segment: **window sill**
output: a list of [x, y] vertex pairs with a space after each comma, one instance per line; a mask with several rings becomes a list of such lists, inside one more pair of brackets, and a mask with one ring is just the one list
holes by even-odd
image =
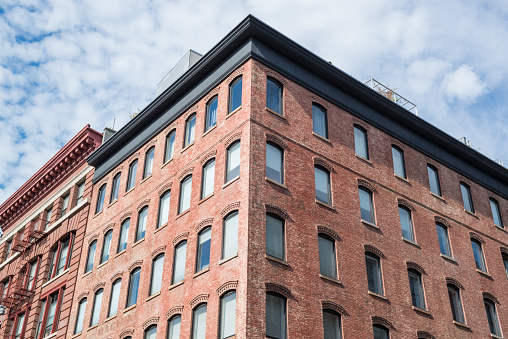
[[379, 294], [371, 291], [367, 291], [369, 292], [367, 293], [373, 297], [381, 299], [385, 301], [388, 301], [388, 298], [386, 296], [382, 295]]
[[209, 134], [210, 133], [214, 130], [216, 129], [217, 125], [216, 123], [215, 125], [211, 127], [208, 131], [204, 132], [204, 135], [203, 133], [202, 138]]
[[265, 180], [270, 183], [278, 186], [282, 188], [287, 189], [287, 186], [274, 180], [267, 177], [265, 177]]
[[13, 254], [8, 257], [5, 261], [0, 264], [0, 268], [2, 268], [8, 264], [8, 263], [12, 261], [21, 254], [19, 253], [21, 252], [17, 252]]
[[319, 139], [329, 144], [331, 144], [331, 141], [329, 139], [322, 136], [314, 132], [312, 132], [313, 135]]
[[227, 119], [234, 114], [242, 109], [242, 106], [240, 106], [231, 112], [227, 114], [226, 119]]
[[122, 250], [122, 251], [117, 253], [115, 256], [115, 258], [121, 255], [126, 252], [126, 249]]
[[471, 331], [470, 327], [463, 323], [461, 323], [457, 321], [453, 320], [453, 324], [455, 324], [457, 326], [467, 330]]
[[152, 174], [149, 175], [149, 176], [143, 179], [140, 183], [140, 185], [149, 180], [152, 176]]
[[238, 176], [234, 178], [229, 181], [222, 186], [222, 190], [223, 189], [235, 182], [239, 180], [240, 178], [240, 176]]
[[396, 178], [409, 185], [411, 185], [408, 179], [400, 176], [396, 174], [394, 174], [395, 178]]
[[464, 210], [467, 214], [472, 216], [478, 219], [480, 218], [474, 213], [468, 210], [464, 209]]
[[220, 260], [219, 263], [219, 265], [221, 265], [232, 260], [233, 259], [237, 258], [238, 256], [238, 254], [236, 254], [228, 258]]
[[43, 289], [45, 287], [49, 285], [53, 282], [61, 277], [66, 274], [69, 270], [69, 268], [67, 268], [67, 269], [63, 271], [63, 272], [56, 276], [51, 279], [44, 284], [43, 284], [41, 288]]
[[342, 282], [338, 279], [321, 274], [319, 274], [319, 277], [324, 280], [327, 281], [331, 282], [340, 286], [343, 286]]
[[124, 197], [125, 196], [127, 195], [135, 189], [135, 184], [133, 187], [124, 193]]
[[98, 217], [103, 213], [104, 207], [103, 205], [103, 209], [99, 212], [94, 215], [93, 219], [94, 219]]
[[97, 270], [98, 269], [102, 267], [108, 263], [109, 259], [105, 261], [97, 266]]
[[407, 239], [403, 237], [402, 236], [402, 240], [407, 243], [419, 249], [421, 249], [421, 247], [415, 242], [411, 240]]
[[108, 208], [109, 208], [113, 205], [118, 201], [118, 198], [116, 199], [112, 202], [109, 203]]
[[373, 166], [373, 165], [372, 161], [361, 156], [355, 153], [355, 157], [360, 160], [372, 166]]
[[207, 268], [200, 270], [202, 271], [196, 272], [193, 276], [193, 278], [195, 278], [199, 276], [208, 272], [209, 272], [210, 268], [208, 266]]
[[147, 302], [157, 297], [162, 293], [160, 291], [150, 296], [146, 299], [146, 303]]
[[327, 208], [333, 211], [337, 211], [336, 210], [333, 206], [315, 199], [315, 201], [317, 204]]
[[77, 338], [77, 337], [81, 336], [82, 332], [78, 332], [80, 333], [77, 333], [71, 336], [71, 339]]
[[183, 216], [184, 215], [188, 214], [190, 211], [190, 206], [189, 208], [179, 214], [175, 217], [175, 221], [176, 220]]
[[139, 240], [132, 245], [133, 248], [141, 243], [145, 241], [145, 237], [143, 237], [143, 238]]
[[289, 266], [289, 263], [286, 261], [272, 256], [267, 254], [265, 254], [265, 258], [269, 260], [285, 266]]
[[182, 153], [186, 151], [188, 149], [194, 145], [194, 141], [188, 145], [181, 150], [180, 153]]
[[112, 316], [106, 319], [105, 319], [104, 323], [108, 322], [116, 318], [116, 314]]
[[431, 313], [428, 311], [415, 306], [411, 306], [413, 310], [419, 313], [421, 313], [425, 315], [431, 316]]
[[442, 258], [455, 264], [458, 264], [458, 262], [453, 258], [444, 254], [440, 253], [440, 255]]
[[165, 228], [168, 224], [169, 223], [166, 223], [162, 225], [154, 231], [154, 234], [158, 233], [160, 231]]
[[83, 278], [89, 275], [93, 272], [93, 269], [83, 274], [81, 278]]
[[49, 339], [55, 337], [57, 335], [58, 331], [55, 332], [45, 337], [42, 338], [44, 339]]
[[475, 270], [481, 275], [487, 278], [492, 279], [492, 276], [486, 272], [478, 269]]
[[432, 192], [430, 192], [431, 196], [432, 196], [444, 202], [445, 202], [445, 199], [443, 197], [436, 194]]
[[170, 159], [164, 163], [161, 167], [161, 169], [165, 167], [174, 160], [173, 159], [172, 157], [171, 159]]
[[87, 331], [90, 331], [96, 329], [98, 326], [98, 324], [96, 324], [92, 326], [87, 329]]
[[265, 107], [266, 111], [282, 119], [287, 120], [285, 116], [282, 114], [276, 112], [267, 107]]
[[491, 338], [496, 339], [505, 339], [502, 337], [491, 333], [490, 336], [491, 334]]
[[375, 224], [362, 219], [361, 218], [361, 223], [363, 223], [365, 225], [379, 230], [380, 228], [379, 226]]
[[507, 233], [506, 229], [504, 227], [500, 227], [500, 226], [494, 224], [494, 227], [499, 230], [503, 232]]
[[206, 201], [215, 195], [213, 194], [215, 193], [212, 193], [207, 196], [201, 199], [198, 203], [198, 205]]
[[124, 313], [128, 312], [133, 309], [137, 306], [137, 304], [133, 304], [135, 305], [132, 305], [129, 307], [125, 309], [124, 309], [123, 313]]
[[184, 284], [184, 280], [182, 280], [180, 281], [170, 286], [169, 286], [168, 290], [171, 290], [179, 286]]

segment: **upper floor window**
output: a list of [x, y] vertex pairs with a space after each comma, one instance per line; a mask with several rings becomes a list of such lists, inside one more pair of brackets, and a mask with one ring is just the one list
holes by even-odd
[[106, 190], [106, 183], [99, 188], [98, 194], [96, 207], [95, 212], [96, 214], [102, 211], [104, 203]]
[[316, 200], [322, 202], [326, 204], [331, 205], [332, 201], [331, 197], [330, 176], [329, 171], [324, 168], [320, 166], [315, 166], [315, 180]]
[[76, 205], [79, 205], [81, 202], [83, 198], [85, 185], [85, 181], [81, 182], [83, 183], [78, 184], [77, 189]]
[[334, 311], [328, 310], [323, 310], [323, 321], [324, 335], [324, 339], [342, 339], [341, 322], [340, 315]]
[[196, 307], [193, 311], [192, 334], [192, 339], [204, 339], [206, 336], [206, 324], [207, 304], [203, 303]]
[[132, 189], [135, 185], [138, 161], [136, 158], [129, 166], [128, 176], [127, 180], [126, 191], [128, 191]]
[[61, 213], [61, 217], [65, 216], [65, 215], [67, 212], [69, 205], [69, 200], [70, 194], [68, 194], [63, 197], [62, 208]]
[[148, 206], [144, 206], [140, 211], [138, 215], [138, 220], [137, 224], [135, 242], [136, 242], [144, 238], [145, 236], [147, 220], [148, 208]]
[[164, 163], [168, 161], [173, 158], [174, 153], [175, 141], [176, 132], [177, 131], [173, 130], [166, 137], [165, 149], [164, 158]]
[[272, 214], [266, 214], [266, 254], [279, 259], [285, 260], [285, 224], [284, 220], [277, 216]]
[[8, 240], [10, 241], [6, 241], [7, 246], [6, 251], [6, 255], [5, 260], [7, 260], [9, 256], [11, 251], [12, 243], [13, 240]]
[[190, 145], [194, 142], [195, 134], [196, 114], [194, 113], [186, 120], [185, 129], [184, 148]]
[[94, 240], [89, 246], [88, 254], [86, 264], [85, 273], [89, 272], [93, 269], [95, 254], [96, 250], [97, 240]]
[[44, 230], [48, 230], [47, 229], [51, 221], [52, 211], [52, 207], [49, 208], [49, 209], [45, 211], [46, 216], [45, 217], [45, 223]]
[[122, 222], [121, 226], [119, 239], [117, 253], [119, 253], [126, 249], [126, 248], [128, 241], [128, 234], [130, 222], [129, 218]]
[[373, 292], [380, 295], [384, 295], [383, 288], [380, 258], [376, 255], [367, 251], [365, 255], [366, 261], [367, 274], [369, 291]]
[[481, 243], [477, 240], [475, 239], [471, 239], [471, 243], [473, 251], [475, 261], [477, 269], [483, 272], [486, 272], [486, 266]]
[[161, 291], [161, 287], [163, 274], [164, 256], [164, 253], [162, 253], [158, 255], [153, 259], [151, 277], [150, 290], [149, 294], [150, 296], [155, 294]]
[[155, 325], [151, 325], [145, 332], [144, 339], [156, 339], [157, 326]]
[[101, 305], [102, 303], [103, 289], [99, 289], [95, 294], [94, 297], [94, 301], [92, 310], [92, 314], [90, 322], [90, 327], [94, 326], [94, 325], [98, 324], [100, 316]]
[[417, 271], [409, 268], [408, 273], [410, 286], [412, 301], [412, 305], [420, 309], [426, 309], [422, 279], [421, 274]]
[[369, 190], [365, 188], [360, 186], [359, 189], [360, 208], [361, 212], [361, 219], [370, 223], [375, 224], [375, 220], [373, 202], [372, 192]]
[[503, 228], [504, 228], [502, 220], [498, 202], [495, 200], [491, 198], [489, 199], [494, 222], [495, 225], [500, 227]]
[[65, 270], [69, 267], [72, 250], [72, 247], [74, 238], [74, 234], [72, 234], [63, 240], [59, 240], [56, 248], [52, 251], [51, 262], [48, 280], [52, 278], [61, 274]]
[[175, 252], [174, 256], [173, 269], [172, 284], [175, 284], [179, 282], [184, 280], [185, 272], [186, 253], [187, 241], [181, 241], [175, 248]]
[[428, 174], [429, 184], [431, 192], [435, 194], [435, 195], [442, 196], [439, 178], [438, 171], [435, 167], [431, 165], [427, 165], [427, 170]]
[[390, 338], [389, 334], [389, 330], [385, 327], [381, 325], [376, 325], [378, 324], [374, 325], [373, 324], [374, 339], [388, 339]]
[[266, 143], [266, 177], [275, 181], [279, 183], [284, 184], [284, 175], [283, 171], [284, 157], [284, 151], [280, 147], [276, 145], [271, 143]]
[[240, 141], [235, 141], [227, 150], [226, 183], [239, 176], [240, 174]]
[[35, 289], [36, 283], [36, 279], [38, 272], [39, 262], [40, 258], [37, 258], [37, 259], [28, 264], [26, 270], [25, 280], [23, 285], [24, 285], [27, 290], [31, 291]]
[[111, 194], [110, 199], [110, 204], [116, 200], [118, 199], [119, 190], [121, 175], [121, 173], [117, 173], [113, 179]]
[[236, 291], [232, 291], [227, 293], [220, 298], [220, 314], [219, 329], [220, 339], [232, 338], [235, 336], [236, 310]]
[[365, 129], [359, 126], [355, 125], [354, 128], [355, 153], [359, 156], [363, 158], [368, 160], [369, 158], [368, 145], [367, 137], [367, 133]]
[[197, 253], [196, 272], [200, 272], [200, 271], [209, 267], [210, 259], [210, 253], [211, 233], [211, 229], [212, 228], [208, 227], [201, 231], [198, 236], [198, 249]]
[[109, 260], [109, 258], [111, 243], [112, 238], [113, 230], [110, 230], [105, 234], [104, 239], [102, 251], [100, 264], [101, 263], [103, 263]]
[[213, 193], [214, 189], [215, 164], [215, 159], [211, 159], [203, 166], [202, 177], [201, 199], [203, 199], [207, 197]]
[[266, 335], [268, 338], [285, 339], [287, 338], [287, 327], [286, 304], [286, 299], [282, 296], [276, 293], [270, 292], [266, 292]]
[[413, 226], [411, 214], [411, 211], [407, 208], [405, 206], [399, 205], [398, 207], [403, 239], [404, 238], [413, 242], [415, 241]]
[[8, 277], [8, 278], [3, 281], [2, 281], [1, 285], [2, 289], [2, 295], [1, 293], [2, 298], [0, 299], [3, 299], [8, 295], [11, 278], [12, 277]]
[[206, 107], [205, 128], [205, 132], [206, 132], [216, 125], [217, 121], [217, 116], [218, 98], [219, 97], [215, 96], [208, 102]]
[[230, 84], [229, 89], [229, 110], [228, 112], [230, 113], [241, 107], [242, 103], [242, 78], [241, 76], [237, 78]]
[[502, 257], [505, 270], [507, 276], [508, 278], [508, 256], [507, 254], [503, 254]]
[[318, 135], [324, 138], [328, 139], [327, 115], [326, 109], [321, 106], [317, 104], [313, 103], [312, 106], [313, 129], [313, 132]]
[[74, 334], [78, 334], [82, 331], [85, 313], [86, 308], [87, 298], [83, 298], [79, 303], [77, 313]]
[[168, 334], [167, 339], [180, 339], [181, 316], [182, 315], [174, 315], [168, 322]]
[[337, 279], [337, 269], [335, 247], [335, 241], [331, 238], [323, 234], [319, 234], [318, 239], [319, 251], [320, 269], [320, 273], [323, 275]]
[[59, 290], [53, 293], [43, 300], [41, 311], [41, 315], [39, 319], [39, 323], [37, 329], [37, 334], [36, 338], [39, 338], [39, 333], [42, 328], [42, 333], [40, 336], [44, 338], [57, 331], [58, 327], [61, 306], [64, 295], [64, 288], [60, 288]]
[[145, 159], [143, 175], [143, 180], [151, 175], [152, 175], [153, 167], [154, 153], [155, 147], [151, 147], [146, 153], [145, 155]]
[[465, 210], [466, 210], [472, 213], [475, 213], [470, 188], [466, 183], [461, 182], [460, 185], [463, 202]]
[[14, 339], [20, 339], [22, 335], [25, 331], [25, 325], [26, 327], [25, 320], [25, 311], [21, 314], [16, 316], [15, 319], [16, 326], [11, 329], [11, 337], [12, 335]]
[[189, 209], [190, 208], [191, 194], [192, 179], [192, 175], [189, 175], [181, 181], [180, 188], [179, 210], [178, 212], [179, 214]]
[[128, 290], [127, 297], [126, 308], [135, 305], [137, 302], [138, 291], [139, 287], [140, 275], [141, 270], [139, 267], [135, 269], [130, 273]]
[[271, 78], [267, 78], [267, 84], [266, 107], [272, 111], [277, 113], [283, 115], [283, 107], [282, 102], [283, 86], [276, 80]]
[[451, 249], [450, 244], [448, 233], [448, 228], [442, 224], [436, 223], [436, 227], [440, 249], [440, 252], [444, 255], [449, 256], [447, 257], [452, 257]]
[[489, 299], [484, 298], [484, 303], [490, 330], [490, 333], [499, 337], [501, 337], [501, 331], [497, 314], [496, 309], [494, 302]]
[[157, 228], [158, 228], [166, 224], [167, 224], [168, 220], [169, 213], [170, 199], [171, 192], [170, 191], [166, 191], [160, 198], [159, 205], [159, 211], [158, 215]]
[[108, 312], [108, 318], [113, 316], [117, 314], [119, 300], [122, 280], [119, 278], [114, 281], [112, 285], [111, 292], [110, 302]]
[[222, 259], [226, 259], [232, 257], [236, 255], [238, 251], [238, 211], [234, 211], [224, 218], [223, 225], [223, 238], [222, 255]]
[[461, 300], [460, 294], [460, 290], [455, 286], [451, 284], [447, 284], [448, 289], [448, 293], [451, 306], [452, 315], [454, 320], [460, 323], [465, 323], [464, 318]]
[[392, 155], [394, 170], [394, 174], [400, 177], [407, 179], [405, 166], [404, 155], [403, 150], [396, 146], [392, 146]]

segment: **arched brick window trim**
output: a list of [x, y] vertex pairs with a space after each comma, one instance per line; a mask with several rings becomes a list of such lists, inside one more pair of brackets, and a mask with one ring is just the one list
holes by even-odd
[[321, 301], [323, 311], [324, 310], [331, 310], [336, 312], [344, 316], [349, 316], [348, 312], [346, 311], [344, 307], [335, 302], [326, 300], [327, 301]]
[[150, 147], [154, 146], [154, 144], [155, 146], [157, 141], [158, 140], [154, 139], [153, 140], [149, 142], [149, 143], [144, 146], [143, 150], [145, 154], [146, 154], [146, 153]]
[[159, 317], [151, 317], [142, 324], [143, 329], [144, 331], [149, 327], [158, 323], [159, 319]]
[[404, 152], [405, 152], [406, 145], [401, 142], [398, 140], [393, 139], [391, 144], [397, 148], [398, 148]]
[[365, 252], [370, 252], [376, 255], [381, 258], [385, 258], [383, 252], [374, 246], [370, 245], [364, 245], [364, 248]]
[[137, 152], [133, 154], [129, 159], [127, 163], [130, 165], [131, 163], [139, 157], [140, 153], [141, 152]]
[[483, 293], [482, 291], [483, 298], [489, 299], [491, 301], [497, 304], [501, 304], [500, 303], [496, 297], [492, 294], [488, 292], [484, 291]]
[[183, 115], [183, 120], [186, 121], [188, 120], [191, 115], [196, 114], [198, 109], [198, 105], [196, 105], [192, 107]]
[[447, 228], [451, 228], [451, 226], [449, 222], [444, 218], [440, 216], [435, 216], [435, 222], [438, 223], [439, 223], [447, 227]]
[[124, 213], [120, 219], [120, 224], [124, 222], [127, 219], [131, 217], [132, 213], [130, 210], [129, 212], [126, 212], [125, 215]]
[[357, 118], [353, 118], [353, 126], [357, 126], [363, 129], [368, 132], [370, 129], [370, 125], [364, 122], [364, 121]]
[[160, 189], [159, 187], [158, 193], [159, 197], [161, 196], [172, 188], [172, 186], [173, 182], [168, 182], [170, 183], [164, 184]]
[[373, 184], [366, 180], [358, 178], [357, 180], [358, 184], [358, 186], [362, 187], [374, 193], [376, 193], [378, 192], [376, 188]]
[[208, 153], [208, 154], [203, 157], [200, 161], [201, 166], [203, 166], [211, 159], [216, 157], [216, 155], [217, 151], [215, 150]]
[[279, 146], [284, 149], [288, 149], [288, 146], [286, 142], [285, 142], [280, 138], [274, 135], [270, 134], [266, 134], [265, 137], [266, 137], [266, 141], [269, 142], [273, 143]]
[[97, 283], [93, 289], [93, 292], [96, 293], [99, 289], [104, 288], [106, 284], [104, 283], [106, 282], [99, 282], [101, 283]]
[[209, 294], [201, 294], [193, 298], [189, 303], [189, 304], [191, 308], [192, 309], [196, 308], [194, 307], [202, 303], [206, 303], [207, 302], [209, 298]]
[[198, 224], [195, 228], [196, 233], [198, 233], [203, 229], [208, 226], [211, 226], [213, 222], [213, 217], [209, 217], [211, 218], [207, 218], [198, 223]]
[[238, 281], [228, 281], [220, 286], [216, 291], [219, 297], [220, 297], [226, 292], [232, 290], [236, 290], [238, 285]]
[[316, 228], [319, 234], [324, 234], [329, 236], [337, 241], [341, 241], [341, 239], [337, 232], [336, 232], [328, 227], [320, 225], [318, 226], [316, 226]]
[[115, 223], [111, 223], [109, 224], [105, 227], [104, 228], [102, 232], [104, 233], [102, 234], [106, 234], [108, 231], [113, 229], [115, 225]]
[[396, 330], [392, 323], [386, 319], [382, 317], [377, 316], [373, 316], [371, 317], [372, 321], [372, 324], [375, 325], [380, 325], [393, 330], [396, 331]]
[[477, 240], [478, 241], [483, 244], [485, 244], [485, 242], [482, 237], [481, 237], [477, 234], [473, 232], [468, 233], [470, 234], [470, 238], [473, 239]]
[[417, 331], [417, 337], [419, 338], [432, 339], [436, 339], [436, 337], [435, 337], [429, 333], [425, 331]]
[[78, 302], [82, 300], [84, 298], [88, 296], [89, 292], [87, 291], [80, 293], [77, 298], [77, 300]]
[[213, 97], [218, 96], [220, 89], [220, 87], [216, 87], [209, 92], [204, 99], [204, 102], [208, 104], [208, 103]]
[[123, 166], [118, 166], [120, 167], [117, 167], [115, 172], [112, 172], [114, 173], [110, 176], [113, 178], [118, 174], [122, 172]]
[[421, 266], [416, 263], [408, 261], [406, 263], [408, 269], [412, 269], [417, 271], [422, 274], [427, 275], [425, 271]]
[[234, 210], [238, 210], [240, 206], [240, 201], [229, 204], [225, 207], [220, 213], [223, 218], [227, 215]]
[[279, 294], [283, 296], [288, 299], [291, 298], [291, 291], [287, 288], [281, 285], [274, 283], [265, 283], [265, 288], [267, 292], [274, 292]]
[[177, 314], [179, 314], [183, 313], [184, 307], [182, 304], [181, 306], [177, 306], [173, 307], [166, 312], [165, 315], [166, 319], [168, 320], [172, 317]]
[[287, 220], [288, 221], [292, 221], [292, 219], [287, 211], [282, 208], [281, 207], [269, 204], [265, 204], [265, 208], [267, 213], [271, 213], [277, 215], [283, 219]]
[[186, 169], [181, 172], [178, 178], [179, 182], [180, 182], [188, 175], [193, 173], [194, 167], [190, 167]]
[[314, 158], [314, 165], [318, 165], [325, 168], [326, 169], [330, 172], [334, 172], [333, 167], [330, 163], [320, 158]]
[[174, 238], [172, 242], [175, 247], [179, 242], [181, 242], [183, 240], [187, 240], [188, 236], [188, 232], [184, 232], [182, 233], [181, 233]]
[[141, 209], [145, 208], [144, 207], [149, 205], [150, 201], [150, 199], [145, 199], [139, 203], [137, 207], [137, 212], [139, 213]]
[[450, 284], [460, 289], [464, 290], [464, 288], [462, 284], [457, 280], [453, 278], [449, 277], [446, 277], [445, 279], [447, 284]]
[[88, 245], [90, 245], [93, 241], [98, 240], [99, 235], [97, 234], [94, 235], [90, 238], [88, 240]]
[[311, 100], [313, 104], [317, 104], [321, 106], [327, 110], [328, 112], [331, 108], [331, 105], [326, 101], [324, 100], [320, 97], [316, 96], [312, 96], [311, 99]]
[[132, 328], [128, 328], [130, 329], [127, 329], [121, 332], [119, 336], [119, 339], [123, 339], [129, 336], [132, 336], [134, 332], [134, 329]]
[[171, 124], [166, 128], [164, 132], [164, 136], [167, 137], [170, 133], [174, 131], [176, 132], [176, 128], [178, 124], [175, 120], [175, 122]]
[[131, 272], [133, 272], [131, 271], [138, 267], [141, 267], [143, 262], [142, 260], [138, 260], [136, 261], [129, 266], [128, 271]]
[[508, 248], [504, 247], [500, 247], [501, 254], [502, 253], [508, 255]]
[[286, 87], [287, 83], [286, 79], [277, 73], [270, 69], [265, 67], [263, 67], [262, 70], [266, 74], [267, 78], [272, 78], [276, 80]]
[[111, 282], [113, 282], [119, 278], [122, 278], [123, 274], [123, 270], [122, 272], [118, 272], [113, 275], [110, 279]]
[[151, 258], [153, 259], [158, 255], [161, 253], [165, 252], [166, 248], [166, 245], [162, 246], [161, 246], [154, 250], [151, 254]]
[[238, 78], [238, 77], [243, 75], [243, 73], [244, 67], [242, 66], [230, 74], [225, 82], [229, 84]]
[[109, 179], [109, 177], [107, 177], [103, 179], [95, 186], [98, 187], [102, 187], [105, 183], [106, 185]]
[[240, 140], [242, 132], [241, 131], [236, 133], [235, 133], [228, 138], [224, 143], [224, 148], [226, 149], [235, 142]]
[[413, 212], [415, 212], [415, 209], [412, 204], [411, 204], [406, 200], [401, 198], [397, 198], [398, 205], [401, 205], [407, 208]]

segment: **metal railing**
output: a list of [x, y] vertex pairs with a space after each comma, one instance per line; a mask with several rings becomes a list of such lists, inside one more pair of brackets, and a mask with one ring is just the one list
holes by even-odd
[[416, 105], [410, 101], [400, 95], [393, 90], [389, 88], [372, 78], [364, 83], [373, 90], [384, 96], [395, 103], [418, 116]]

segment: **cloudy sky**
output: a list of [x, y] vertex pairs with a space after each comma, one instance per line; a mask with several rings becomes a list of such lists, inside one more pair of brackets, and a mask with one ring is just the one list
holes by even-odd
[[178, 60], [191, 48], [204, 54], [250, 13], [361, 81], [365, 81], [372, 77], [395, 89], [402, 95], [417, 104], [419, 116], [457, 138], [467, 136], [479, 151], [492, 159], [502, 158], [508, 167], [508, 104], [508, 2], [504, 0], [446, 0], [407, 1], [397, 0], [326, 1], [276, 0], [213, 1], [115, 0], [72, 1], [68, 0], [1, 0], [0, 5], [0, 170], [0, 203], [5, 200], [48, 160], [76, 133], [87, 124], [100, 131], [106, 126], [119, 128], [129, 120], [129, 114], [142, 109], [155, 98], [156, 86]]

